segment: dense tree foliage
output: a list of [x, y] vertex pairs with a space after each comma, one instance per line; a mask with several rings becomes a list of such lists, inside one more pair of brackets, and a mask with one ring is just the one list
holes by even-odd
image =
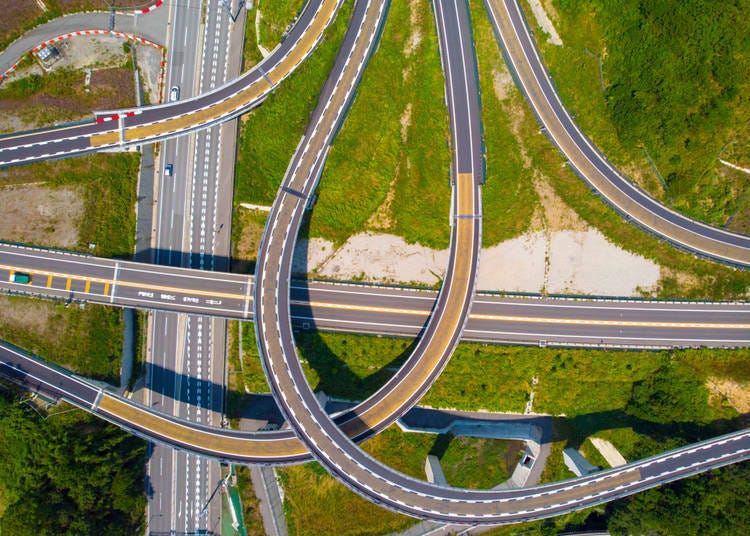
[[1, 389], [0, 394], [0, 486], [6, 505], [0, 521], [0, 533], [18, 535], [131, 535], [137, 533], [144, 521], [145, 503], [143, 469], [145, 465], [146, 443], [90, 415], [77, 411], [51, 416], [45, 420], [27, 405], [18, 403], [18, 393]]
[[[745, 162], [746, 155], [739, 158], [735, 149], [745, 143], [750, 107], [750, 16], [750, 0], [707, 1], [703, 0], [556, 0], [566, 31], [586, 34], [585, 45], [589, 54], [600, 54], [603, 62], [601, 82], [605, 91], [606, 109], [624, 152], [620, 155], [610, 146], [607, 151], [626, 159], [642, 159], [646, 153], [664, 180], [666, 201], [687, 214], [722, 226], [731, 215], [745, 221], [748, 200], [746, 175], [725, 175], [718, 158]], [[651, 184], [652, 193], [661, 193]]]
[[615, 0], [606, 4], [610, 16], [605, 19], [609, 55], [606, 61], [606, 75], [610, 83], [607, 98], [620, 138], [627, 144], [638, 145], [649, 139], [655, 146], [649, 148], [668, 169], [666, 177], [672, 188], [682, 175], [688, 175], [693, 171], [682, 167], [678, 154], [682, 149], [698, 149], [715, 132], [734, 122], [732, 110], [744, 96], [741, 91], [747, 84], [747, 73], [750, 66], [750, 26], [747, 15], [750, 4], [747, 0], [728, 0], [720, 2], [706, 2], [702, 0]]
[[635, 495], [628, 499], [612, 503], [608, 508], [608, 529], [612, 535], [639, 534], [657, 534], [662, 535], [699, 536], [737, 534], [747, 534], [750, 529], [750, 464], [746, 463], [726, 467], [707, 474], [683, 480]]
[[708, 392], [703, 383], [702, 379], [689, 370], [675, 365], [662, 367], [645, 379], [634, 383], [630, 399], [625, 409], [628, 414], [643, 420], [658, 423], [696, 422], [705, 422], [710, 416], [708, 401]]

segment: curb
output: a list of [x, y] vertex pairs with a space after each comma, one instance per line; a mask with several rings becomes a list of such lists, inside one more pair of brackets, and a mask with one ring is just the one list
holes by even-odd
[[[92, 35], [110, 35], [137, 42], [157, 49], [162, 51], [160, 82], [159, 93], [161, 97], [163, 86], [165, 47], [141, 37], [128, 33], [111, 30], [81, 30], [60, 35], [42, 42], [31, 50], [31, 54], [36, 53], [42, 49], [54, 43], [77, 36]], [[12, 73], [24, 59], [29, 52], [23, 54], [20, 59], [7, 70], [0, 74], [0, 82]], [[160, 0], [149, 9], [154, 9], [162, 4]]]
[[133, 13], [140, 14], [150, 13], [152, 11], [159, 7], [163, 4], [163, 0], [156, 0], [156, 2], [150, 6], [146, 8], [138, 9], [134, 10]]

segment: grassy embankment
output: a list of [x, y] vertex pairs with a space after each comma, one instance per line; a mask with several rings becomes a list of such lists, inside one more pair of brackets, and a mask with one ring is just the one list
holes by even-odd
[[[749, 178], [747, 174], [723, 175], [718, 160], [727, 146], [739, 138], [747, 140], [750, 102], [745, 96], [750, 86], [746, 73], [750, 65], [750, 44], [742, 37], [750, 31], [750, 24], [737, 4], [668, 1], [657, 7], [630, 0], [616, 4], [600, 0], [583, 2], [555, 2], [559, 31], [565, 46], [541, 45], [545, 59], [554, 76], [563, 99], [575, 114], [583, 129], [599, 144], [610, 159], [629, 173], [651, 193], [685, 213], [716, 225], [724, 225], [731, 216], [734, 224], [747, 226], [750, 216]], [[600, 79], [599, 57], [603, 59]]]
[[237, 482], [237, 487], [240, 492], [240, 498], [242, 505], [242, 514], [248, 536], [262, 536], [266, 534], [264, 529], [260, 511], [259, 501], [254, 492], [250, 475], [250, 468], [246, 466], [235, 466]]
[[271, 204], [290, 160], [306, 126], [310, 114], [317, 103], [317, 97], [332, 66], [347, 25], [351, 4], [345, 4], [316, 51], [257, 108], [242, 118], [235, 178], [234, 211], [232, 229], [232, 239], [234, 246], [235, 271], [253, 271], [261, 233], [265, 222], [266, 213], [261, 211], [250, 211], [240, 207], [239, 203]]
[[243, 57], [242, 72], [248, 71], [263, 59], [263, 57], [257, 45], [255, 21], [255, 16], [258, 6], [258, 2], [255, 2], [252, 8], [246, 7], [247, 11], [247, 15], [245, 23], [243, 47]]
[[83, 309], [74, 304], [68, 307], [48, 301], [14, 296], [0, 296], [1, 311], [0, 316], [0, 339], [17, 345], [54, 363], [61, 365], [85, 376], [119, 385], [119, 371], [122, 354], [122, 336], [123, 324], [121, 311], [103, 306], [89, 304]]
[[[740, 205], [747, 202], [744, 185], [747, 178], [733, 174], [725, 180], [716, 175], [718, 151], [728, 142], [727, 151], [745, 163], [746, 135], [738, 123], [747, 118], [747, 103], [738, 98], [723, 104], [711, 84], [704, 88], [700, 83], [691, 90], [701, 102], [715, 102], [732, 121], [720, 126], [709, 110], [697, 111], [677, 106], [650, 107], [648, 114], [637, 113], [640, 123], [617, 123], [611, 118], [613, 102], [601, 87], [598, 59], [588, 54], [593, 50], [598, 53], [606, 49], [608, 56], [604, 63], [605, 84], [612, 85], [614, 72], [631, 71], [635, 77], [644, 76], [643, 84], [653, 81], [647, 77], [663, 75], [670, 80], [659, 91], [666, 102], [682, 99], [693, 81], [688, 76], [680, 82], [677, 72], [655, 71], [651, 60], [641, 57], [644, 50], [658, 48], [658, 54], [672, 56], [670, 67], [675, 69], [674, 36], [656, 47], [632, 46], [617, 42], [621, 32], [630, 31], [631, 26], [623, 22], [619, 9], [599, 1], [583, 4], [557, 4], [560, 19], [557, 26], [565, 46], [561, 47], [542, 43], [541, 50], [563, 99], [584, 131], [600, 146], [609, 159], [658, 197], [674, 199], [676, 204], [685, 207], [724, 207], [725, 212], [718, 219], [706, 218], [717, 223], [732, 211], [738, 215], [744, 210]], [[750, 285], [750, 274], [693, 258], [628, 225], [599, 199], [566, 167], [560, 168], [560, 159], [550, 147], [527, 108], [523, 105], [520, 119], [532, 135], [526, 138], [527, 147], [537, 147], [541, 154], [534, 167], [542, 171], [558, 195], [588, 223], [598, 229], [611, 241], [629, 250], [654, 260], [666, 268], [660, 284], [659, 296], [668, 297], [723, 299], [745, 296]], [[664, 176], [672, 176], [667, 184], [667, 196], [659, 196], [660, 183], [641, 148], [645, 146]], [[700, 68], [702, 73], [710, 66], [732, 70], [738, 67], [724, 55], [716, 55], [713, 60]], [[648, 122], [662, 118], [666, 124], [665, 115], [678, 114], [669, 131], [674, 141], [662, 139], [667, 131]], [[686, 144], [685, 126], [696, 128], [692, 142]], [[479, 2], [472, 2], [475, 24], [482, 9]], [[693, 46], [698, 42], [678, 37], [686, 43], [676, 49]], [[611, 36], [607, 42], [602, 20], [606, 20]], [[730, 24], [719, 32], [734, 32]], [[704, 148], [696, 148], [704, 138], [708, 140]], [[705, 181], [712, 183], [712, 187], [703, 187]], [[705, 19], [690, 24], [706, 24]], [[535, 21], [527, 9], [528, 20]], [[617, 56], [612, 53], [615, 48], [621, 51]], [[539, 28], [536, 35], [545, 35]], [[629, 85], [639, 82], [628, 79]], [[632, 50], [639, 51], [627, 58]], [[700, 32], [683, 34], [693, 36]]]
[[[274, 49], [281, 41], [284, 34], [289, 26], [294, 20], [305, 4], [305, 0], [263, 0], [256, 3], [261, 13], [261, 18], [259, 26], [260, 40], [260, 44], [270, 51]], [[251, 23], [254, 25], [254, 18]]]
[[[12, 80], [0, 86], [0, 112], [20, 121], [25, 128], [32, 128], [46, 126], [57, 123], [91, 118], [91, 110], [121, 108], [135, 105], [135, 94], [133, 84], [133, 67], [130, 55], [126, 55], [122, 65], [92, 71], [89, 86], [85, 86], [86, 74], [83, 70], [67, 67], [53, 70], [42, 75], [34, 73]], [[18, 130], [18, 127], [3, 127], [0, 131]]]
[[450, 159], [447, 111], [443, 100], [444, 84], [433, 18], [428, 0], [392, 3], [378, 49], [369, 62], [351, 109], [330, 153], [319, 187], [319, 196], [310, 219], [309, 236], [328, 238], [339, 246], [350, 236], [367, 228], [399, 234], [408, 241], [438, 248], [447, 248], [449, 237], [448, 215], [450, 199], [449, 170]]

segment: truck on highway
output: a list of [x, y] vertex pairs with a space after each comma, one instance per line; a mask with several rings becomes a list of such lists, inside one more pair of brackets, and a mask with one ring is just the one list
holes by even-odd
[[19, 272], [14, 272], [12, 278], [13, 283], [26, 284], [31, 284], [31, 275], [27, 273]]

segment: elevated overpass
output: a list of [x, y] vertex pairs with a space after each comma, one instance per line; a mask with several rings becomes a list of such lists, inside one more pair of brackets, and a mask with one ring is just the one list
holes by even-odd
[[325, 30], [333, 20], [343, 0], [309, 0], [283, 42], [257, 66], [237, 79], [214, 90], [186, 100], [159, 105], [97, 113], [91, 121], [28, 132], [20, 132], [0, 137], [0, 166], [14, 165], [43, 160], [86, 154], [103, 150], [129, 147], [163, 140], [208, 127], [236, 117], [260, 104], [274, 88], [293, 72], [312, 52], [323, 36]]

